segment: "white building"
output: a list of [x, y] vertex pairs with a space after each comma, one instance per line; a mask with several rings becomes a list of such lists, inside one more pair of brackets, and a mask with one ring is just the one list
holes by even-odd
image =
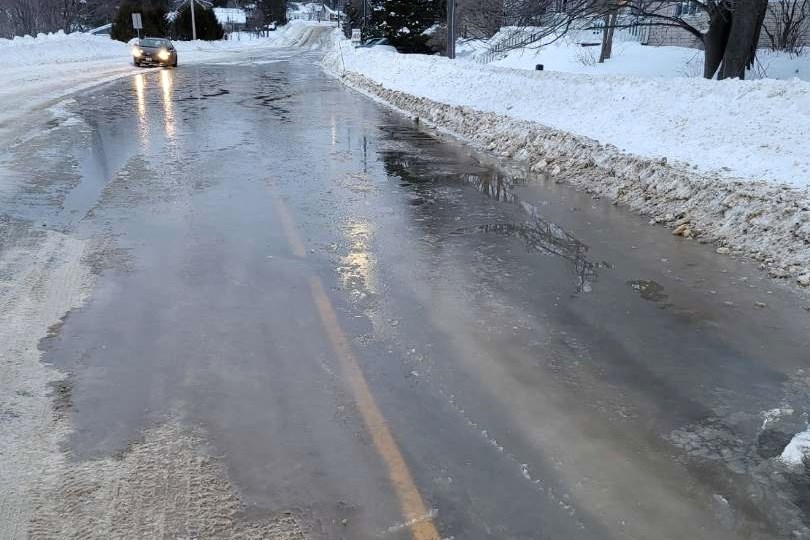
[[214, 7], [213, 11], [218, 21], [226, 32], [231, 32], [244, 30], [247, 22], [247, 15], [245, 10], [238, 8], [226, 8]]

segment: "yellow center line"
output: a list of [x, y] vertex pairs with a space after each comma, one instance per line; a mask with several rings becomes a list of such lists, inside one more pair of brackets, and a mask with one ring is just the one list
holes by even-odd
[[303, 259], [306, 255], [306, 251], [305, 246], [299, 234], [292, 218], [288, 210], [286, 205], [279, 196], [274, 193], [271, 195], [273, 206], [277, 213], [285, 235], [295, 256]]
[[388, 474], [399, 500], [400, 508], [409, 527], [414, 540], [442, 540], [427, 509], [401, 453], [385, 420], [374, 399], [345, 335], [339, 325], [336, 314], [319, 278], [313, 276], [310, 280], [311, 293], [318, 309], [321, 320], [352, 390], [357, 406], [378, 453], [382, 458], [388, 470]]
[[[328, 337], [351, 389], [360, 414], [377, 452], [382, 459], [387, 469], [389, 478], [396, 493], [402, 514], [414, 540], [442, 540], [432, 520], [433, 512], [428, 510], [394, 438], [372, 394], [347, 338], [340, 326], [334, 309], [321, 281], [316, 275], [310, 278], [311, 294]], [[273, 194], [273, 204], [279, 216], [286, 237], [295, 256], [302, 258], [306, 256], [305, 245], [298, 234], [293, 220], [285, 204], [281, 198]]]

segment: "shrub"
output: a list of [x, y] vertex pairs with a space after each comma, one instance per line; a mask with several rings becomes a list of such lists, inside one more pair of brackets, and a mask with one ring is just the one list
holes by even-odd
[[[214, 14], [213, 10], [208, 10], [204, 8], [199, 4], [195, 2], [195, 11], [196, 35], [197, 39], [210, 41], [223, 39], [224, 31], [221, 25], [217, 20]], [[191, 11], [188, 4], [185, 4], [178, 13], [174, 21], [174, 37], [179, 40], [192, 40], [192, 34]]]

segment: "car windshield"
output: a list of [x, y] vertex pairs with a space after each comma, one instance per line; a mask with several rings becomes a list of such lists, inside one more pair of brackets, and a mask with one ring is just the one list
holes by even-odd
[[156, 48], [161, 47], [168, 47], [168, 43], [166, 40], [153, 38], [145, 38], [140, 41], [140, 45], [144, 47], [152, 47]]

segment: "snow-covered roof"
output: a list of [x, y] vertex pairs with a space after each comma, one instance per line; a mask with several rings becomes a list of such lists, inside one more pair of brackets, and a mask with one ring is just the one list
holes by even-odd
[[235, 8], [220, 8], [216, 7], [212, 9], [217, 19], [220, 24], [232, 23], [239, 24], [245, 24], [247, 20], [246, 13], [243, 9]]
[[109, 23], [89, 30], [88, 29], [87, 33], [95, 35], [108, 35], [111, 33], [112, 23]]

